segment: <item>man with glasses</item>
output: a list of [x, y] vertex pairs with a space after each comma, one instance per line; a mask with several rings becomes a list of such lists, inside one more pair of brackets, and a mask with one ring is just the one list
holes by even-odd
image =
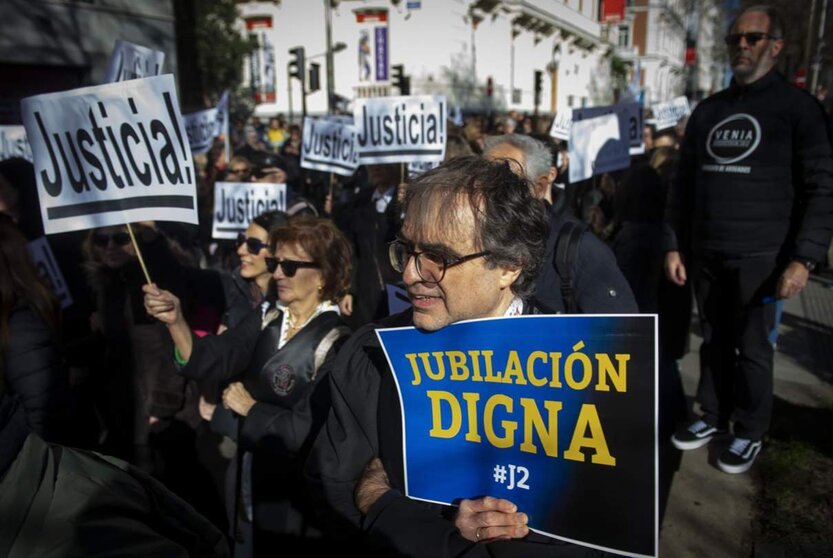
[[383, 555], [440, 556], [492, 556], [493, 547], [485, 543], [500, 539], [499, 548], [509, 556], [596, 556], [596, 552], [528, 532], [526, 515], [509, 501], [489, 497], [462, 501], [456, 510], [403, 497], [404, 482], [401, 413], [394, 380], [374, 331], [377, 327], [414, 326], [430, 333], [462, 320], [533, 313], [531, 297], [544, 256], [548, 229], [545, 206], [532, 196], [528, 182], [514, 174], [506, 162], [489, 162], [477, 157], [462, 157], [422, 175], [409, 185], [404, 203], [404, 223], [397, 239], [389, 245], [390, 264], [401, 272], [413, 309], [359, 329], [340, 351], [330, 376], [332, 407], [326, 423], [314, 445], [307, 467], [308, 478], [335, 516], [328, 524], [360, 529], [382, 548]]
[[[739, 13], [726, 37], [734, 78], [729, 88], [701, 102], [690, 118], [682, 148], [677, 177], [670, 190], [667, 217], [674, 234], [668, 238], [665, 268], [669, 280], [682, 286], [691, 275], [697, 299], [704, 340], [701, 349], [701, 375], [698, 394], [702, 415], [671, 438], [677, 448], [687, 450], [703, 447], [714, 437], [728, 433], [730, 420], [734, 420], [733, 438], [716, 463], [724, 473], [747, 472], [761, 450], [761, 441], [770, 424], [773, 383], [773, 348], [767, 337], [775, 325], [776, 301], [798, 295], [807, 283], [809, 273], [824, 257], [831, 238], [831, 214], [833, 210], [833, 163], [825, 114], [816, 99], [786, 82], [774, 69], [784, 44], [784, 30], [780, 18], [770, 6], [752, 6]], [[690, 254], [690, 261], [684, 261], [680, 253]]]

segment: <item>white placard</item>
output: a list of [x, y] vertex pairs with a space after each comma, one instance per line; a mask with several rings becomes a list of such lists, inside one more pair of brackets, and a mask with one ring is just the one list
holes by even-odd
[[343, 125], [354, 126], [354, 120], [352, 115], [333, 114], [322, 117], [323, 120], [336, 123]]
[[572, 121], [572, 110], [565, 110], [557, 112], [553, 120], [549, 134], [551, 136], [563, 140], [569, 140]]
[[412, 96], [365, 98], [355, 100], [354, 115], [360, 164], [435, 161], [440, 161], [444, 158], [447, 132], [446, 127], [447, 104], [444, 95], [433, 96]]
[[24, 126], [0, 126], [0, 160], [4, 160], [16, 157], [20, 157], [31, 162], [33, 160], [31, 148], [27, 138]]
[[413, 179], [426, 172], [433, 169], [438, 167], [441, 163], [441, 161], [430, 161], [428, 162], [414, 162], [408, 163], [408, 175], [409, 179]]
[[358, 166], [358, 155], [356, 147], [356, 131], [352, 125], [345, 125], [333, 120], [326, 120], [307, 117], [304, 121], [301, 150], [301, 161], [299, 165], [303, 168], [334, 173], [346, 176], [351, 176]]
[[690, 114], [690, 106], [687, 97], [681, 96], [670, 101], [656, 104], [652, 106], [654, 124], [657, 131], [664, 130], [676, 126], [680, 119]]
[[122, 40], [117, 40], [112, 53], [103, 83], [110, 83], [160, 75], [162, 71], [165, 56], [164, 52], [158, 51]]
[[245, 231], [252, 220], [263, 212], [276, 210], [285, 211], [287, 206], [286, 202], [287, 190], [286, 184], [260, 183], [242, 183], [216, 182], [215, 189], [212, 237], [216, 239], [235, 239], [239, 233]]
[[569, 143], [569, 175], [571, 184], [586, 179], [594, 175], [627, 167], [630, 163], [628, 151], [628, 140], [620, 136], [620, 122], [616, 114], [609, 114], [572, 122]]
[[214, 138], [223, 134], [228, 113], [228, 93], [225, 91], [218, 105], [214, 108], [183, 115], [184, 126], [189, 139], [192, 153], [197, 154], [207, 153], [213, 145]]
[[58, 299], [62, 309], [66, 308], [72, 304], [73, 300], [65, 281], [62, 273], [57, 264], [50, 246], [45, 236], [29, 242], [28, 247], [39, 274], [49, 285]]
[[642, 145], [644, 129], [643, 125], [642, 110], [638, 103], [633, 102], [599, 107], [591, 107], [579, 109], [574, 109], [572, 115], [572, 122], [584, 120], [608, 114], [616, 114], [619, 120], [621, 137], [627, 139], [631, 148], [637, 148]]
[[197, 224], [195, 176], [188, 141], [179, 111], [174, 80], [170, 74], [30, 97], [21, 101], [21, 112], [32, 149], [38, 191], [45, 232], [49, 234], [148, 220], [174, 221]]

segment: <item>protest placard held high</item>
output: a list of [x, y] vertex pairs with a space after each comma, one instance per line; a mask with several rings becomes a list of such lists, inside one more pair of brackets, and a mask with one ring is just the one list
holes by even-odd
[[197, 224], [195, 178], [188, 141], [179, 111], [173, 76], [167, 75], [31, 97], [23, 100], [20, 107], [33, 153], [38, 190], [45, 231], [51, 233], [144, 220], [170, 220]]

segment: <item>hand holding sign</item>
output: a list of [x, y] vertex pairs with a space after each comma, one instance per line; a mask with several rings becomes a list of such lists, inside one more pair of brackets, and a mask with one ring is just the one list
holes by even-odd
[[459, 509], [455, 520], [455, 525], [464, 537], [475, 542], [493, 539], [502, 539], [521, 538], [530, 533], [527, 524], [528, 518], [525, 513], [517, 513], [517, 506], [508, 500], [488, 496], [474, 500], [463, 499], [460, 503]]
[[170, 326], [183, 318], [181, 310], [180, 300], [174, 295], [168, 291], [158, 288], [156, 284], [143, 285], [144, 297], [144, 304], [147, 314]]

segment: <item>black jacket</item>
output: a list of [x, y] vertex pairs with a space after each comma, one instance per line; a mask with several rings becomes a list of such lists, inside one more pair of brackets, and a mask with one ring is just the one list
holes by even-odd
[[0, 555], [11, 558], [40, 557], [99, 556], [128, 557], [141, 556], [200, 557], [229, 557], [226, 539], [213, 525], [156, 480], [122, 461], [95, 453], [49, 444], [23, 426], [23, 413], [0, 388], [0, 495]]
[[695, 253], [729, 258], [779, 255], [783, 261], [794, 257], [823, 262], [831, 237], [830, 219], [833, 212], [833, 163], [827, 119], [819, 103], [806, 92], [791, 86], [774, 70], [746, 87], [733, 82], [730, 87], [701, 102], [690, 117], [681, 151], [679, 170], [670, 193], [666, 218], [676, 234], [666, 242], [666, 250], [676, 250], [689, 238]]
[[59, 442], [66, 441], [69, 434], [64, 427], [68, 425], [67, 421], [71, 416], [71, 399], [67, 372], [63, 364], [56, 340], [41, 317], [24, 300], [19, 300], [9, 317], [9, 336], [7, 349], [3, 355], [3, 379], [7, 391], [18, 398], [24, 409], [28, 424], [34, 431], [49, 440]]
[[280, 349], [276, 349], [282, 321], [280, 313], [262, 330], [261, 308], [250, 311], [244, 320], [221, 335], [195, 338], [191, 357], [180, 373], [192, 379], [222, 382], [241, 381], [256, 402], [246, 417], [240, 417], [217, 405], [212, 420], [212, 427], [238, 441], [238, 452], [252, 452], [252, 489], [254, 521], [259, 528], [282, 533], [293, 532], [296, 528], [279, 510], [282, 502], [290, 501], [294, 508], [309, 515], [307, 496], [301, 473], [301, 468], [315, 434], [326, 419], [329, 408], [329, 385], [325, 376], [338, 349], [346, 338], [347, 330], [335, 312], [322, 312]]
[[[630, 314], [639, 312], [634, 296], [625, 278], [619, 269], [614, 255], [610, 248], [587, 229], [580, 237], [577, 254], [573, 267], [572, 287], [579, 314]], [[556, 247], [561, 227], [566, 220], [578, 221], [551, 207], [549, 209], [550, 227], [543, 267], [536, 284], [535, 301], [539, 308], [548, 313], [564, 313], [566, 308], [563, 300], [561, 288], [561, 278], [555, 266]]]

